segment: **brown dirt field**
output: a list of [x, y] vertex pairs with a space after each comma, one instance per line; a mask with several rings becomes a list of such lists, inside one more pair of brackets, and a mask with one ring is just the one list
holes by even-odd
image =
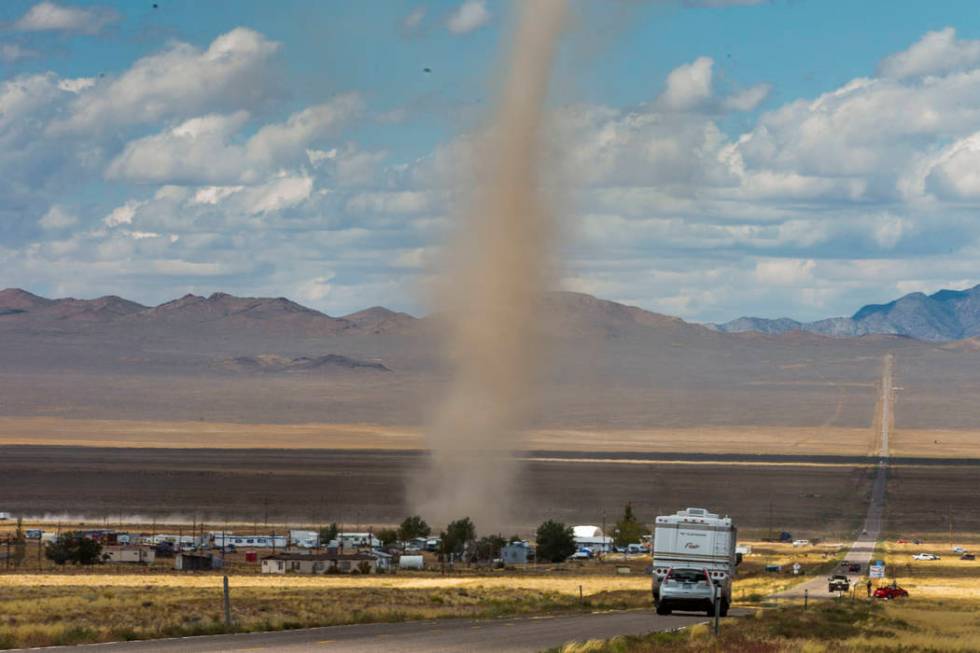
[[[344, 522], [350, 531], [359, 526], [397, 523], [412, 511], [404, 496], [409, 477], [425, 473], [425, 457], [417, 452], [317, 450], [104, 449], [81, 447], [0, 447], [4, 468], [0, 483], [5, 510], [25, 515], [86, 516], [113, 524], [134, 514], [161, 519], [178, 514], [189, 522], [195, 514], [219, 528], [223, 520], [263, 523], [267, 505], [270, 524]], [[571, 523], [613, 523], [629, 500], [640, 517], [650, 522], [655, 515], [687, 506], [703, 506], [735, 516], [741, 528], [768, 532], [770, 523], [775, 530], [794, 529], [804, 536], [819, 533], [841, 535], [856, 526], [864, 512], [871, 471], [861, 466], [789, 464], [729, 464], [707, 461], [697, 464], [550, 461], [533, 459], [525, 462], [515, 490], [513, 530], [529, 535], [543, 520], [552, 518]]]
[[[343, 449], [406, 450], [421, 449], [425, 446], [423, 432], [417, 428], [358, 423], [342, 424], [251, 424], [186, 421], [163, 422], [155, 421], [70, 419], [58, 417], [0, 417], [0, 445], [38, 445], [151, 448], [287, 449]], [[718, 427], [639, 429], [541, 429], [530, 432], [527, 446], [529, 450], [569, 451], [724, 453], [761, 453], [771, 455], [811, 455], [820, 454], [860, 456], [873, 454], [874, 432], [867, 428], [796, 427], [770, 427]]]
[[937, 465], [921, 466], [911, 465], [893, 467], [889, 472], [885, 513], [885, 537], [892, 540], [902, 537], [924, 536], [928, 540], [945, 542], [948, 553], [951, 526], [953, 542], [977, 541], [980, 533], [980, 513], [976, 508], [980, 493], [980, 485], [977, 481], [980, 470], [980, 465]]

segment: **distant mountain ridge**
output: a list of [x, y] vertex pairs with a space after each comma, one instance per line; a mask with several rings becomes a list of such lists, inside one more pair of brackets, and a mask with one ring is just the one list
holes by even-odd
[[312, 335], [326, 335], [344, 332], [378, 332], [395, 328], [408, 328], [418, 319], [413, 316], [377, 307], [342, 317], [333, 317], [284, 298], [240, 297], [220, 292], [213, 293], [207, 297], [191, 294], [151, 307], [112, 295], [89, 300], [72, 298], [48, 299], [21, 289], [11, 288], [0, 291], [0, 323], [46, 326], [65, 326], [77, 323], [112, 323], [121, 325], [148, 326], [167, 329], [213, 330], [232, 329], [261, 329], [284, 330]]
[[794, 331], [801, 331], [840, 337], [880, 334], [904, 336], [924, 341], [939, 342], [958, 340], [980, 336], [980, 285], [964, 290], [941, 290], [929, 295], [920, 292], [910, 293], [888, 303], [866, 305], [849, 317], [829, 318], [812, 322], [801, 322], [787, 318], [771, 319], [751, 317], [742, 317], [723, 324], [710, 324], [705, 326], [727, 333], [758, 332], [776, 335]]

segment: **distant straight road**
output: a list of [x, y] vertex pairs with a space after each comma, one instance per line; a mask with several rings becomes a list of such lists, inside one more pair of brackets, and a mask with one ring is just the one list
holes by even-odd
[[[870, 562], [880, 533], [882, 517], [885, 503], [887, 475], [889, 458], [889, 437], [893, 419], [894, 390], [893, 385], [893, 372], [894, 358], [892, 354], [887, 354], [883, 361], [880, 399], [878, 461], [867, 514], [862, 527], [862, 532], [852, 544], [845, 558], [845, 562], [861, 564], [862, 572], [857, 574], [849, 573], [848, 577], [852, 585], [860, 578], [867, 575]], [[829, 593], [827, 578], [821, 576], [774, 595], [773, 598], [800, 599], [806, 595], [811, 598], [834, 598], [836, 593]]]
[[263, 633], [256, 633], [99, 644], [69, 647], [73, 650], [112, 653], [184, 653], [254, 651], [259, 650], [292, 652], [397, 653], [532, 653], [573, 641], [610, 638], [621, 635], [637, 635], [689, 626], [707, 620], [703, 614], [661, 616], [648, 609], [600, 613], [491, 620], [450, 620], [341, 626]]

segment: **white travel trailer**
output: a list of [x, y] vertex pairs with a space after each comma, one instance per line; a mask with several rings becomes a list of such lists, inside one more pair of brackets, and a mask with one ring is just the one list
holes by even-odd
[[289, 535], [289, 540], [291, 545], [301, 548], [316, 548], [319, 544], [319, 535], [316, 531], [306, 530], [290, 530]]
[[653, 553], [653, 597], [658, 613], [669, 614], [673, 610], [703, 610], [713, 615], [716, 593], [720, 601], [719, 612], [726, 616], [731, 600], [732, 581], [737, 563], [736, 548], [736, 529], [730, 517], [721, 517], [702, 508], [688, 508], [675, 514], [656, 517]]

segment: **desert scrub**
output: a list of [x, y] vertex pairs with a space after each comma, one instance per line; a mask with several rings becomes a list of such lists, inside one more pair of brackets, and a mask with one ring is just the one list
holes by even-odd
[[87, 586], [43, 586], [32, 588], [0, 585], [0, 648], [27, 647], [285, 629], [346, 624], [401, 621], [459, 617], [490, 618], [583, 610], [646, 607], [649, 602], [646, 592], [614, 590], [587, 595], [584, 606], [576, 594], [547, 590], [472, 586], [427, 588], [357, 587], [313, 587], [254, 586], [236, 587], [232, 585], [233, 624], [229, 629], [223, 622], [221, 589], [217, 587], [117, 586], [110, 589]]

